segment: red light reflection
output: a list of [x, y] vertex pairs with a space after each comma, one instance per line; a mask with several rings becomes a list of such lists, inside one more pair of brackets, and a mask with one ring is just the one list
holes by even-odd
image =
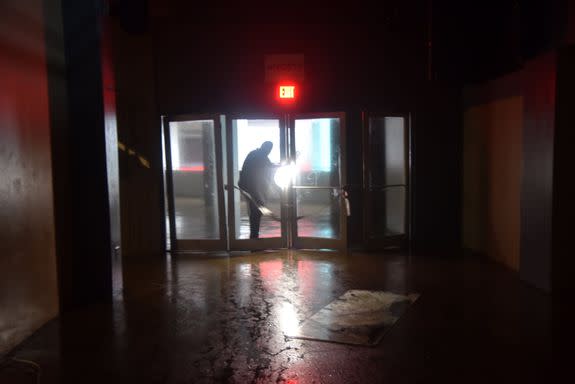
[[267, 261], [259, 263], [260, 271], [261, 276], [265, 285], [270, 288], [275, 287], [276, 283], [282, 276], [283, 270], [282, 272], [283, 265], [282, 260], [274, 260], [270, 261]]
[[313, 261], [304, 260], [300, 260], [297, 264], [297, 270], [299, 283], [300, 287], [300, 291], [304, 296], [307, 294], [311, 294], [314, 288], [315, 284], [314, 278], [315, 272], [315, 267]]
[[196, 166], [183, 166], [178, 169], [179, 171], [190, 172], [204, 172], [205, 168], [203, 165], [200, 165]]

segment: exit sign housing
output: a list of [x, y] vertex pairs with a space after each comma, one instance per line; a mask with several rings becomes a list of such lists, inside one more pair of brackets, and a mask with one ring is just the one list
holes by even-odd
[[281, 99], [295, 99], [295, 85], [280, 85], [278, 88], [278, 97]]

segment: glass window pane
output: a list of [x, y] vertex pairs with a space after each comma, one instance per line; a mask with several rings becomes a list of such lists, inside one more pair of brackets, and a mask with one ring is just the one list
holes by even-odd
[[[276, 119], [233, 119], [232, 124], [233, 172], [234, 186], [239, 187], [240, 172], [249, 153], [258, 148], [266, 141], [270, 141], [273, 145], [268, 157], [271, 163], [279, 164], [281, 159], [280, 142], [280, 121]], [[257, 189], [261, 194], [265, 208], [269, 209], [270, 214], [262, 216], [259, 228], [258, 238], [274, 238], [281, 237], [281, 194], [273, 182]], [[250, 239], [249, 203], [249, 199], [246, 194], [234, 187], [234, 199], [235, 235], [236, 239]]]
[[370, 118], [369, 125], [369, 142], [370, 162], [371, 166], [369, 179], [370, 185], [399, 185], [406, 184], [405, 173], [406, 168], [405, 159], [405, 122], [403, 117], [384, 117], [382, 118]]
[[295, 139], [296, 161], [298, 172], [296, 178], [295, 185], [306, 186], [340, 186], [340, 166], [339, 161], [340, 155], [339, 118], [318, 118], [316, 119], [299, 119], [295, 121]]
[[338, 189], [331, 188], [319, 189], [304, 189], [296, 189], [297, 221], [297, 236], [304, 237], [310, 237], [336, 239], [340, 238], [340, 199]]
[[219, 216], [217, 198], [217, 188], [214, 121], [210, 120], [197, 120], [191, 121], [170, 122], [171, 156], [172, 163], [176, 232], [176, 238], [181, 240], [188, 239], [219, 239]]
[[371, 238], [381, 238], [389, 236], [401, 235], [405, 234], [406, 195], [406, 187], [395, 187], [377, 191], [371, 191], [372, 210], [370, 211], [371, 223], [369, 227]]

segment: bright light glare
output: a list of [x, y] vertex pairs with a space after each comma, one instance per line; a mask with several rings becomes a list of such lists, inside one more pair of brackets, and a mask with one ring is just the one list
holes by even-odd
[[280, 308], [278, 313], [279, 319], [279, 323], [280, 327], [284, 334], [290, 336], [294, 336], [298, 334], [299, 330], [299, 322], [297, 314], [294, 305], [288, 302], [284, 302]]
[[273, 212], [266, 207], [264, 206], [260, 207], [259, 209], [263, 215], [268, 215], [272, 213]]
[[289, 164], [279, 167], [276, 171], [274, 178], [274, 182], [281, 188], [287, 188], [290, 182], [294, 180], [297, 173], [296, 165], [292, 163], [293, 164]]

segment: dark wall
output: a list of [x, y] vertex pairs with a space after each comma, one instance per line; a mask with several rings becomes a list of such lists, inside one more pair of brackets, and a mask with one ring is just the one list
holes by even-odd
[[[573, 313], [570, 302], [573, 295], [573, 282], [572, 273], [574, 269], [573, 246], [573, 219], [575, 215], [575, 180], [573, 176], [573, 145], [575, 141], [575, 114], [572, 109], [575, 104], [575, 46], [571, 46], [559, 51], [557, 62], [557, 99], [555, 127], [553, 170], [554, 176], [553, 187], [552, 279], [553, 303], [553, 312], [555, 339], [559, 351], [567, 350], [569, 341], [573, 335]], [[564, 354], [566, 363], [568, 354]]]
[[82, 3], [70, 0], [47, 0], [46, 5], [48, 65], [54, 193], [55, 221], [61, 309], [65, 311], [99, 301], [110, 300], [112, 291], [111, 274], [111, 242], [106, 151], [106, 136], [104, 112], [101, 58], [101, 1], [95, 0]]
[[404, 7], [398, 10], [397, 22], [394, 18], [385, 25], [385, 19], [362, 25], [353, 19], [330, 21], [318, 16], [317, 21], [306, 23], [275, 22], [269, 15], [261, 21], [249, 23], [239, 16], [240, 22], [229, 23], [210, 20], [203, 22], [170, 18], [157, 18], [154, 25], [158, 62], [158, 93], [161, 113], [252, 111], [280, 111], [273, 96], [274, 84], [264, 83], [264, 55], [278, 53], [302, 53], [305, 57], [305, 80], [302, 84], [301, 96], [296, 110], [308, 112], [384, 106], [399, 109], [411, 103], [418, 85], [425, 79], [424, 15], [415, 18], [411, 11]]
[[160, 115], [157, 108], [156, 73], [156, 58], [147, 19], [147, 1], [113, 1], [110, 10], [113, 42], [112, 47], [115, 63], [117, 107], [118, 139], [123, 146], [119, 153], [120, 191], [122, 242], [122, 256], [126, 259], [162, 256], [164, 249], [164, 219], [163, 203], [161, 135]]
[[567, 9], [567, 26], [564, 40], [566, 44], [575, 44], [575, 2], [569, 1]]
[[522, 58], [526, 61], [534, 58], [551, 50], [560, 46], [568, 33], [570, 19], [569, 10], [571, 0], [534, 0], [518, 5], [520, 19], [521, 49]]
[[460, 246], [461, 198], [462, 123], [459, 91], [451, 87], [442, 87], [438, 84], [432, 84], [428, 87], [420, 89], [413, 121], [413, 194], [413, 237], [417, 248], [431, 248], [445, 247], [456, 248]]
[[435, 76], [441, 80], [456, 84], [480, 82], [517, 69], [521, 63], [521, 10], [518, 6], [519, 2], [512, 0], [492, 0], [473, 2], [442, 0], [435, 0], [433, 8], [433, 43]]
[[572, 21], [574, 17], [572, 2], [568, 0], [536, 0], [528, 1], [506, 0], [489, 0], [472, 2], [445, 0], [433, 0], [433, 44], [435, 75], [439, 79], [456, 83], [480, 83], [520, 69], [529, 60], [559, 47], [573, 37]]
[[551, 256], [553, 174], [553, 146], [555, 130], [556, 57], [556, 53], [549, 53], [529, 62], [523, 73], [524, 78], [523, 87], [524, 108], [523, 129], [523, 160], [521, 196], [521, 249], [520, 274], [523, 279], [540, 288], [550, 291], [551, 285]]

